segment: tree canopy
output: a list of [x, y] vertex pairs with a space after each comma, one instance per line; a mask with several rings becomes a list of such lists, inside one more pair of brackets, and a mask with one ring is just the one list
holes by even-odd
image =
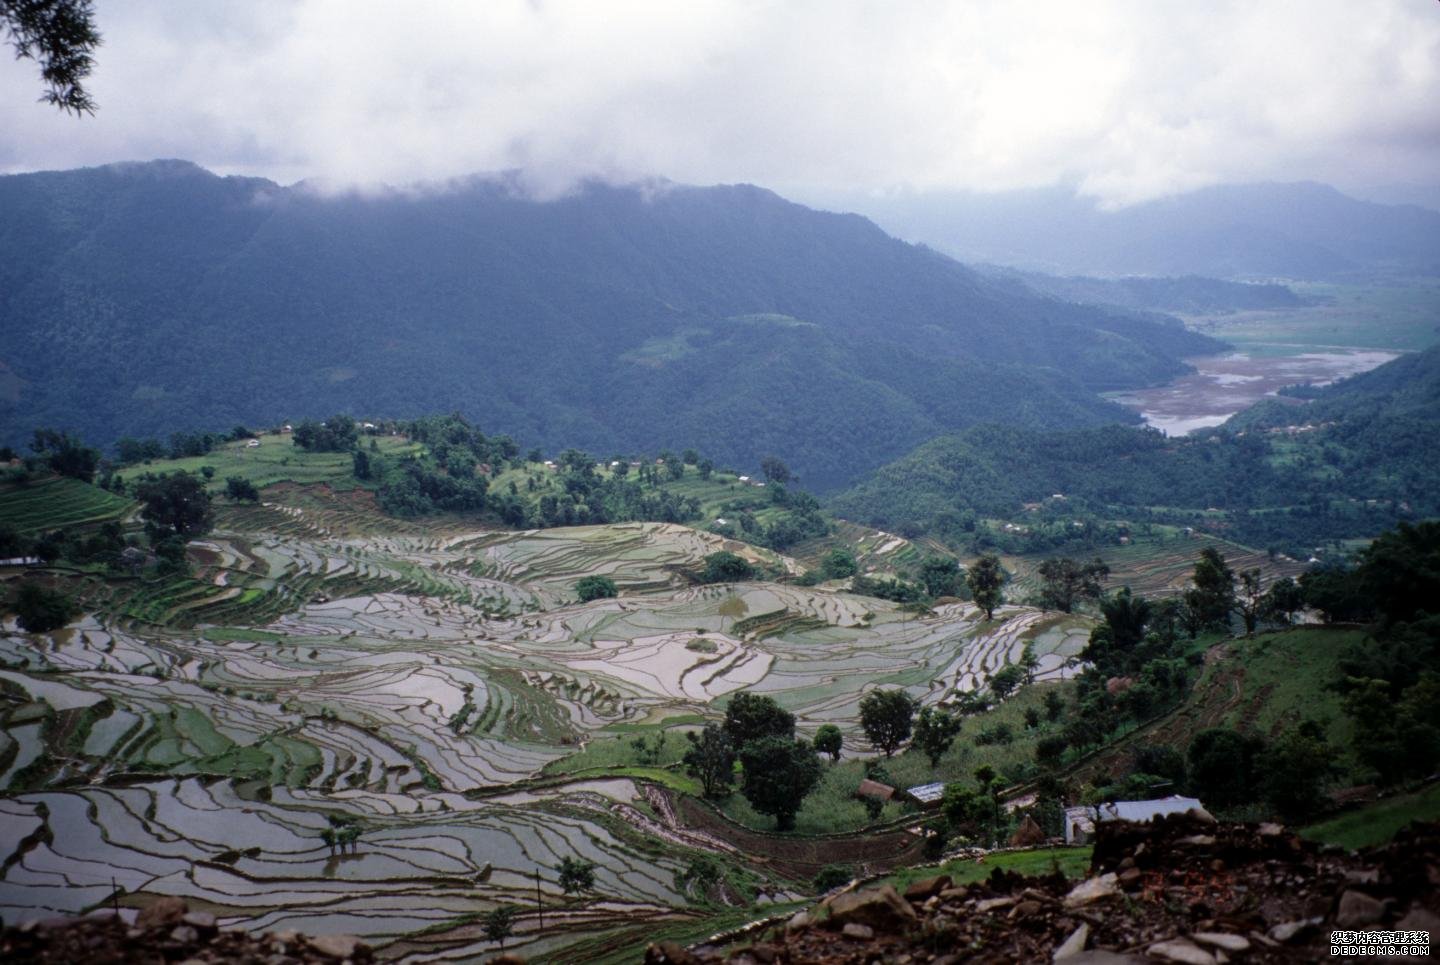
[[202, 480], [186, 472], [175, 472], [155, 477], [143, 478], [134, 492], [143, 505], [141, 512], [148, 533], [155, 542], [173, 536], [187, 541], [208, 532], [213, 520], [210, 497]]
[[95, 26], [92, 0], [0, 0], [0, 31], [15, 49], [17, 58], [37, 60], [46, 88], [41, 97], [42, 101], [74, 114], [93, 113], [97, 106], [83, 84], [94, 68], [93, 52], [101, 44], [101, 37]]
[[967, 582], [975, 602], [984, 612], [987, 621], [993, 618], [993, 610], [1003, 602], [1002, 587], [1004, 580], [1004, 573], [998, 557], [992, 554], [987, 554], [979, 558], [967, 571]]
[[822, 778], [822, 769], [813, 747], [807, 741], [776, 736], [767, 736], [743, 745], [739, 753], [744, 775], [742, 793], [755, 811], [774, 817], [779, 831], [791, 830], [804, 799]]
[[795, 729], [795, 716], [781, 707], [772, 698], [743, 691], [734, 695], [727, 706], [723, 728], [735, 748], [742, 749], [748, 743], [768, 737], [793, 738]]
[[911, 736], [916, 704], [915, 700], [901, 689], [871, 691], [862, 698], [859, 705], [861, 725], [869, 740], [889, 758]]

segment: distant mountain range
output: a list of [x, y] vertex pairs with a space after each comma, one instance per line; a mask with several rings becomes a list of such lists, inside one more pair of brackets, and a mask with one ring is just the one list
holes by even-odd
[[1116, 426], [1056, 431], [982, 425], [929, 441], [830, 499], [830, 508], [848, 518], [906, 532], [941, 534], [958, 541], [972, 540], [976, 517], [1028, 519], [1037, 526], [1055, 521], [1023, 512], [1059, 492], [1061, 530], [1071, 525], [1068, 514], [1093, 514], [1101, 518], [1211, 527], [1243, 543], [1299, 548], [1330, 540], [1364, 537], [1402, 522], [1440, 514], [1440, 492], [1433, 475], [1435, 439], [1440, 438], [1440, 345], [1317, 390], [1313, 402], [1269, 399], [1235, 416], [1222, 427], [1172, 439], [1155, 430]]
[[1328, 186], [1309, 182], [1216, 186], [1110, 211], [1066, 188], [988, 194], [936, 193], [894, 198], [838, 197], [833, 203], [865, 214], [896, 236], [925, 243], [965, 262], [987, 262], [1058, 274], [1143, 275], [1199, 275], [1230, 279], [1342, 280], [1371, 278], [1379, 274], [1440, 274], [1440, 212], [1411, 205], [1384, 205], [1353, 199]]
[[476, 180], [439, 190], [331, 197], [258, 179], [218, 177], [188, 162], [163, 161], [0, 177], [0, 440], [20, 443], [37, 424], [70, 428], [103, 445], [121, 436], [319, 417], [338, 411], [398, 418], [458, 409], [489, 431], [511, 433], [528, 446], [582, 446], [604, 454], [695, 444], [719, 461], [747, 467], [774, 452], [816, 488], [841, 484], [939, 433], [989, 421], [1044, 429], [1136, 420], [1134, 414], [1096, 396], [1097, 391], [1154, 383], [1185, 371], [1179, 359], [1223, 347], [1163, 316], [1072, 304], [977, 273], [938, 253], [893, 239], [863, 217], [815, 212], [756, 187], [589, 186], [555, 202], [528, 201], [503, 180]]

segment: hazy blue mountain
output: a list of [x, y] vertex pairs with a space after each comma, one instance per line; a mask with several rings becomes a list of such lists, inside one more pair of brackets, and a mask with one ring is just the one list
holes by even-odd
[[1246, 283], [1196, 276], [1099, 278], [1083, 276], [1059, 276], [994, 265], [975, 265], [976, 270], [998, 280], [1007, 280], [1064, 300], [1084, 304], [1118, 307], [1136, 311], [1171, 312], [1186, 314], [1205, 314], [1247, 310], [1269, 310], [1299, 307], [1310, 303], [1285, 285], [1270, 283]]
[[184, 161], [0, 177], [0, 436], [14, 443], [39, 424], [69, 427], [102, 444], [116, 437], [314, 417], [337, 411], [398, 417], [458, 409], [487, 429], [547, 447], [578, 444], [601, 452], [695, 444], [721, 460], [752, 467], [767, 451], [784, 457], [815, 486], [842, 482], [940, 432], [990, 420], [1041, 428], [1135, 419], [1094, 392], [1163, 380], [1184, 370], [1178, 359], [1221, 347], [1167, 318], [1073, 305], [984, 277], [939, 254], [890, 238], [865, 218], [812, 211], [756, 187], [591, 186], [551, 203], [526, 200], [502, 180], [476, 180], [443, 190], [332, 197], [254, 179], [220, 178]]
[[1222, 278], [1340, 279], [1370, 276], [1378, 272], [1440, 274], [1440, 212], [1409, 205], [1381, 205], [1348, 197], [1330, 187], [1313, 183], [1215, 186], [1107, 212], [1066, 188], [987, 194], [941, 193], [892, 198], [853, 197], [838, 201], [866, 214], [897, 236], [926, 243], [966, 262], [990, 262], [1059, 274], [1086, 273], [1106, 275], [1201, 275]]

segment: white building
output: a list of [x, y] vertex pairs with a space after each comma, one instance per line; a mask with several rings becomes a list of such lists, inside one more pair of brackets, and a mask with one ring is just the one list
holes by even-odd
[[1201, 802], [1197, 799], [1179, 796], [1172, 796], [1156, 800], [1107, 802], [1096, 806], [1079, 806], [1065, 809], [1065, 839], [1067, 844], [1085, 844], [1094, 832], [1096, 824], [1103, 821], [1122, 820], [1140, 823], [1146, 823], [1159, 816], [1196, 811], [1205, 812]]

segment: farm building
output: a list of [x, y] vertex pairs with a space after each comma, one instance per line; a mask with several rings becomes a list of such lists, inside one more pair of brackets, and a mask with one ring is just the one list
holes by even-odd
[[258, 439], [251, 439], [247, 441], [246, 446], [248, 448], [258, 448], [261, 444]]
[[1105, 821], [1120, 820], [1144, 823], [1160, 816], [1195, 811], [1205, 812], [1203, 806], [1198, 799], [1178, 796], [1173, 796], [1157, 800], [1108, 802], [1095, 806], [1082, 806], [1065, 809], [1065, 844], [1083, 844], [1087, 842], [1097, 823]]
[[932, 809], [938, 807], [943, 797], [945, 785], [937, 782], [908, 788], [904, 794], [924, 809]]
[[867, 778], [862, 780], [856, 792], [856, 797], [877, 799], [881, 801], [890, 801], [897, 791], [891, 786]]

